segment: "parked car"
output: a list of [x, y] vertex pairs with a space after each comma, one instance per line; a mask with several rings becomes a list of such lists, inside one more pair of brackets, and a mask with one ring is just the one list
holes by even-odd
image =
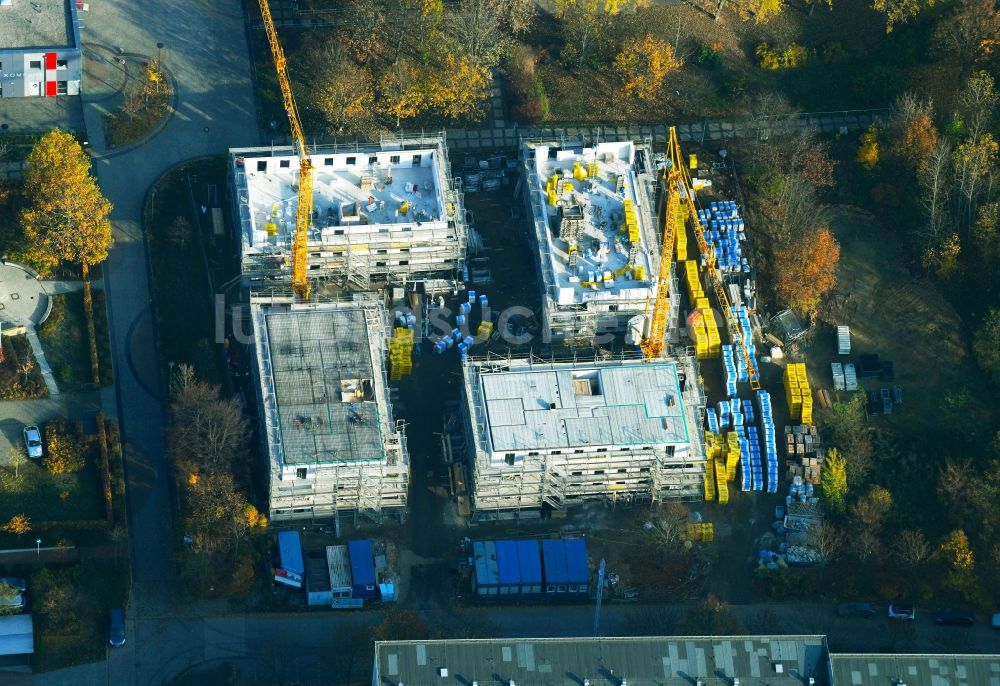
[[25, 605], [25, 599], [24, 594], [27, 587], [25, 580], [11, 577], [4, 577], [0, 579], [0, 586], [4, 587], [0, 595], [0, 607], [9, 608], [22, 609]]
[[119, 647], [124, 646], [126, 640], [125, 629], [124, 611], [120, 608], [115, 608], [110, 610], [109, 633], [109, 644], [114, 647]]
[[845, 617], [859, 617], [869, 619], [873, 618], [877, 615], [877, 611], [875, 607], [872, 603], [862, 602], [855, 602], [853, 603], [842, 603], [837, 606], [837, 615]]
[[935, 611], [933, 619], [936, 624], [942, 625], [971, 626], [975, 624], [975, 618], [974, 613], [970, 610], [962, 608], [940, 608]]
[[24, 427], [23, 431], [24, 439], [26, 445], [28, 458], [39, 459], [43, 457], [43, 450], [41, 434], [37, 426], [33, 425], [29, 425]]
[[991, 627], [995, 629], [1000, 629], [1000, 613], [992, 614], [991, 623]]
[[888, 606], [888, 617], [894, 619], [911, 621], [915, 619], [915, 609], [913, 605], [909, 604], [894, 603]]

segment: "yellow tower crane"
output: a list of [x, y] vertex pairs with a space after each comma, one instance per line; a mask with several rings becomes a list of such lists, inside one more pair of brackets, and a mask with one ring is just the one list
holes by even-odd
[[[678, 228], [678, 215], [683, 188], [682, 167], [679, 157], [675, 158], [673, 152], [676, 147], [679, 154], [679, 147], [675, 146], [676, 132], [675, 127], [670, 127], [670, 142], [663, 178], [666, 197], [663, 234], [655, 300], [653, 306], [649, 335], [643, 339], [640, 346], [646, 361], [657, 359], [662, 355], [668, 325], [670, 276], [675, 241]], [[679, 230], [685, 230], [682, 223]]]
[[658, 358], [662, 353], [669, 309], [669, 295], [668, 291], [671, 260], [677, 231], [683, 231], [687, 229], [679, 217], [679, 202], [685, 202], [709, 281], [716, 295], [719, 305], [726, 320], [731, 342], [741, 347], [745, 360], [751, 388], [757, 390], [761, 389], [759, 375], [747, 346], [742, 344], [743, 333], [736, 315], [732, 308], [719, 270], [715, 253], [708, 244], [704, 236], [704, 228], [699, 220], [689, 172], [683, 163], [683, 157], [675, 127], [670, 127], [664, 176], [666, 203], [658, 289], [653, 310], [649, 336], [642, 341], [641, 346], [646, 361]]
[[292, 286], [295, 293], [302, 301], [309, 301], [310, 287], [307, 277], [307, 243], [312, 216], [313, 204], [313, 188], [312, 165], [287, 72], [287, 61], [279, 40], [267, 0], [258, 0], [264, 25], [275, 66], [283, 103], [290, 125], [293, 142], [299, 158], [300, 167], [295, 231], [292, 244]]

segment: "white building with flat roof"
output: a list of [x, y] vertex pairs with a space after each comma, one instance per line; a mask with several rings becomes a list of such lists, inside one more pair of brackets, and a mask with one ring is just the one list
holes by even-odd
[[[625, 330], [630, 319], [645, 314], [648, 303], [655, 299], [660, 263], [660, 232], [655, 204], [657, 180], [651, 148], [626, 141], [561, 146], [544, 142], [529, 142], [524, 145], [526, 188], [533, 219], [537, 264], [544, 291], [543, 302], [545, 320], [554, 339], [591, 338], [598, 332]], [[634, 323], [641, 329], [645, 326], [640, 319]]]
[[[466, 229], [461, 195], [454, 187], [443, 136], [390, 141], [374, 146], [318, 147], [312, 153], [314, 188], [314, 210], [308, 238], [308, 267], [310, 279], [328, 280], [365, 290], [376, 284], [391, 284], [430, 278], [454, 279], [465, 265]], [[290, 147], [234, 149], [230, 151], [231, 178], [242, 243], [242, 270], [252, 285], [273, 286], [290, 280], [292, 239], [295, 231], [299, 169], [299, 159]]]
[[638, 360], [537, 363], [528, 360], [475, 361], [463, 366], [464, 413], [473, 477], [473, 503], [477, 516], [489, 517], [493, 512], [536, 509], [546, 505], [558, 509], [584, 499], [601, 498], [613, 501], [658, 501], [672, 497], [696, 497], [702, 492], [706, 467], [701, 430], [705, 399], [698, 385], [694, 360], [647, 363]]
[[388, 322], [384, 308], [377, 300], [366, 298], [348, 302], [301, 305], [251, 303], [262, 441], [269, 467], [269, 515], [273, 522], [328, 520], [346, 513], [362, 514], [379, 523], [385, 515], [404, 517], [409, 479], [409, 464], [402, 424], [394, 419], [385, 375]]
[[76, 3], [72, 0], [0, 0], [0, 98], [21, 97], [54, 97], [62, 95], [79, 95], [82, 71], [82, 54]]

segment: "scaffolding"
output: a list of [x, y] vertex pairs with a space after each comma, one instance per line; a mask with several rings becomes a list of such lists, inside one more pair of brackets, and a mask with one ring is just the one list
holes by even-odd
[[270, 464], [269, 502], [271, 521], [325, 521], [351, 512], [380, 524], [387, 513], [403, 519], [407, 502], [409, 467], [403, 423], [393, 420], [385, 372], [387, 321], [383, 306], [368, 296], [351, 301], [289, 305], [255, 302], [251, 304], [258, 378], [257, 390], [261, 419], [263, 448]]
[[[311, 148], [318, 194], [337, 180], [339, 174], [350, 179], [353, 195], [348, 202], [337, 203], [323, 211], [317, 202], [308, 243], [308, 276], [311, 281], [328, 282], [346, 289], [360, 291], [429, 278], [457, 279], [463, 272], [468, 238], [463, 194], [452, 178], [444, 132], [434, 135], [383, 137], [377, 144], [325, 145]], [[297, 170], [290, 163], [291, 147], [236, 148], [230, 151], [230, 183], [233, 208], [242, 240], [241, 269], [252, 288], [281, 288], [291, 277], [291, 235], [286, 226], [293, 198], [260, 199], [257, 188], [266, 181], [273, 186], [277, 178], [294, 190]], [[422, 169], [390, 162], [402, 158], [417, 160]], [[418, 209], [420, 203], [398, 200], [411, 196], [432, 208], [427, 213]], [[347, 170], [339, 166], [344, 159], [353, 163]]]
[[[498, 423], [506, 409], [486, 395], [484, 378], [497, 374], [567, 372], [585, 375], [611, 369], [622, 376], [614, 383], [631, 384], [631, 372], [650, 374], [650, 367], [638, 360], [552, 361], [493, 357], [469, 362], [463, 369], [465, 437], [473, 478], [473, 503], [476, 519], [491, 519], [534, 514], [544, 508], [563, 509], [583, 500], [600, 499], [611, 505], [658, 503], [668, 499], [700, 499], [703, 495], [707, 465], [701, 432], [704, 398], [697, 382], [696, 360], [683, 357], [663, 363], [665, 378], [684, 379], [683, 387], [673, 389], [680, 406], [676, 416], [677, 426], [683, 426], [683, 433], [655, 441], [642, 429], [622, 426], [615, 431], [625, 439], [614, 445], [595, 438], [593, 445], [574, 441], [565, 446], [530, 447], [505, 454], [506, 448], [496, 446], [489, 418]], [[594, 418], [570, 417], [562, 421], [591, 430], [603, 410], [595, 410]], [[665, 392], [662, 387], [652, 394]]]
[[[575, 140], [521, 139], [524, 203], [532, 212], [534, 262], [543, 291], [542, 306], [546, 330], [553, 340], [577, 341], [590, 344], [598, 333], [626, 331], [630, 318], [645, 313], [649, 288], [626, 289], [609, 298], [605, 293], [589, 293], [571, 302], [559, 299], [560, 278], [553, 266], [557, 261], [576, 273], [586, 246], [581, 242], [581, 225], [576, 213], [575, 191], [567, 191], [563, 181], [556, 174], [540, 177], [539, 166], [545, 164], [541, 158], [535, 159], [540, 149], [552, 160], [551, 153], [583, 155], [585, 150], [596, 158], [575, 162], [564, 171], [582, 187], [600, 183], [601, 162], [598, 158], [607, 153], [594, 153], [601, 141]], [[614, 270], [613, 278], [630, 277], [638, 281], [654, 281], [659, 271], [659, 252], [652, 247], [660, 244], [654, 210], [658, 184], [652, 149], [647, 141], [630, 144], [634, 146], [634, 159], [629, 173], [617, 175], [616, 190], [622, 198], [621, 218], [623, 248], [627, 244], [627, 263], [623, 268]], [[566, 244], [564, 249], [554, 247], [551, 240], [553, 229], [556, 238]], [[550, 230], [550, 211], [556, 212], [558, 223]], [[669, 340], [676, 341], [676, 324]], [[610, 223], [614, 217], [601, 217]], [[634, 194], [635, 202], [626, 196]], [[560, 205], [553, 210], [550, 205]]]

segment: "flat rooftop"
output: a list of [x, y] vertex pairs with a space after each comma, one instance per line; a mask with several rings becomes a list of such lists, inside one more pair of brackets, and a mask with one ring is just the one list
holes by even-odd
[[743, 636], [737, 637], [578, 638], [564, 639], [507, 639], [376, 642], [376, 686], [467, 686], [475, 682], [486, 686], [565, 686], [581, 686], [587, 680], [594, 686], [642, 686], [692, 686], [699, 678], [708, 686], [730, 685], [733, 678], [740, 678], [740, 686], [802, 686], [811, 675], [817, 686], [829, 686], [826, 643], [823, 636], [787, 636], [777, 637]]
[[570, 448], [590, 446], [640, 446], [687, 443], [688, 433], [675, 364], [671, 362], [651, 364], [637, 362], [614, 366], [574, 365], [535, 370], [491, 372], [484, 368], [479, 376], [493, 452]]
[[264, 310], [271, 374], [261, 379], [265, 398], [276, 399], [282, 463], [291, 465], [337, 464], [364, 461], [383, 461], [385, 457], [381, 428], [385, 399], [376, 397], [375, 388], [382, 388], [375, 380], [378, 350], [372, 351], [364, 309], [359, 306], [344, 306], [334, 309]]
[[70, 14], [71, 10], [67, 0], [12, 0], [12, 4], [4, 4], [7, 0], [0, 0], [0, 50], [11, 49], [73, 46], [74, 42]]
[[836, 686], [893, 686], [899, 682], [908, 686], [1000, 686], [1000, 655], [915, 654], [911, 655], [891, 654], [837, 654], [831, 656], [833, 676]]
[[[644, 299], [649, 294], [651, 279], [655, 279], [645, 234], [650, 229], [642, 197], [637, 190], [638, 182], [634, 166], [636, 147], [630, 142], [600, 144], [578, 150], [539, 146], [535, 148], [535, 167], [539, 187], [533, 189], [546, 213], [548, 224], [548, 245], [542, 245], [543, 259], [551, 267], [555, 283], [546, 285], [557, 290], [555, 297], [560, 305], [578, 304], [592, 299], [619, 298]], [[632, 205], [639, 227], [638, 244], [631, 243], [628, 231], [624, 231], [626, 200]], [[560, 237], [560, 224], [567, 218], [577, 221], [580, 229], [576, 247]], [[548, 188], [554, 177], [558, 177], [555, 187], [557, 200], [555, 205], [551, 204]], [[576, 266], [571, 266], [571, 252], [576, 252]]]
[[[335, 242], [353, 234], [368, 234], [372, 226], [411, 225], [447, 221], [440, 177], [438, 150], [428, 148], [411, 150], [362, 150], [351, 152], [311, 154], [314, 170], [314, 210], [310, 242]], [[250, 212], [249, 235], [243, 235], [244, 247], [264, 249], [269, 245], [286, 244], [295, 228], [299, 171], [298, 157], [291, 153], [273, 156], [249, 156], [244, 159]]]

